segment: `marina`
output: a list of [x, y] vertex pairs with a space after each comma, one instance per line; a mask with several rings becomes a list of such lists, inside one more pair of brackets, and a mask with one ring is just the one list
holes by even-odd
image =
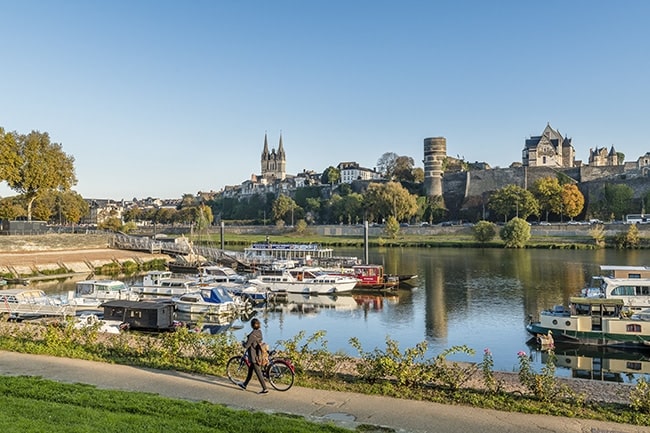
[[[517, 368], [517, 352], [532, 350], [527, 344], [531, 336], [525, 328], [530, 316], [557, 305], [567, 305], [569, 299], [588, 286], [592, 276], [601, 273], [600, 264], [640, 266], [650, 262], [650, 251], [639, 250], [629, 251], [600, 250], [594, 251], [557, 250], [551, 254], [542, 250], [470, 249], [377, 248], [370, 250], [370, 263], [382, 263], [388, 274], [416, 274], [409, 289], [398, 289], [383, 293], [354, 292], [336, 297], [345, 304], [339, 308], [327, 308], [325, 302], [300, 302], [292, 303], [281, 301], [255, 306], [254, 315], [262, 321], [265, 339], [272, 343], [293, 338], [301, 331], [307, 336], [325, 330], [328, 350], [356, 355], [349, 343], [350, 338], [357, 336], [365, 349], [384, 348], [387, 336], [397, 341], [402, 351], [424, 341], [427, 345], [427, 354], [433, 356], [453, 346], [465, 345], [475, 351], [476, 355], [457, 355], [456, 359], [479, 362], [484, 349], [489, 348], [494, 358], [495, 369], [511, 372]], [[205, 331], [232, 332], [237, 339], [244, 338], [251, 315], [245, 315], [228, 321], [212, 319]], [[50, 295], [66, 293], [74, 286], [73, 280], [32, 283]], [[337, 255], [360, 256], [361, 249], [337, 248]], [[532, 367], [541, 368], [541, 356], [535, 355]], [[562, 377], [572, 374], [568, 369], [558, 368], [557, 374]], [[127, 284], [136, 285], [143, 276], [134, 276]], [[208, 321], [198, 319], [199, 326]]]

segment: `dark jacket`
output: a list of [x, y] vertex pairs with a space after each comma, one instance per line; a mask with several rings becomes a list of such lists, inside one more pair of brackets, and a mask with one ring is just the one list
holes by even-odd
[[260, 329], [254, 329], [248, 334], [247, 339], [244, 344], [244, 348], [248, 353], [249, 358], [253, 363], [257, 363], [258, 359], [257, 358], [257, 349], [259, 345], [262, 341], [262, 333]]

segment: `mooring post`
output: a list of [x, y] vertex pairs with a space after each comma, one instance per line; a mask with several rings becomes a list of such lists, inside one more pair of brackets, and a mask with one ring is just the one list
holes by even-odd
[[367, 265], [369, 261], [368, 256], [368, 222], [366, 219], [364, 222], [364, 264], [366, 264]]
[[224, 238], [224, 223], [225, 222], [221, 221], [220, 226], [220, 231], [221, 245], [221, 249], [223, 252], [225, 243]]

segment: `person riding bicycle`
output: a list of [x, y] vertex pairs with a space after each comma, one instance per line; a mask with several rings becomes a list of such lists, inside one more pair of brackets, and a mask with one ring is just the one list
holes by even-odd
[[258, 394], [264, 394], [269, 393], [265, 383], [261, 368], [259, 364], [257, 349], [262, 342], [263, 341], [260, 321], [256, 318], [252, 318], [251, 323], [252, 331], [247, 335], [247, 339], [243, 344], [245, 350], [250, 361], [247, 376], [244, 382], [238, 384], [238, 386], [245, 390], [252, 377], [253, 371], [254, 371], [263, 389]]

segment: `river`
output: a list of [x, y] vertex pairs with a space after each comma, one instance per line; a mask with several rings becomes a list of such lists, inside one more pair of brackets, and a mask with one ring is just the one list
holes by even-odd
[[[530, 316], [537, 317], [539, 311], [566, 302], [589, 282], [592, 276], [599, 274], [599, 265], [644, 265], [650, 263], [650, 250], [578, 250], [419, 248], [374, 248], [369, 250], [369, 262], [383, 264], [389, 273], [417, 275], [412, 288], [398, 291], [388, 296], [342, 296], [336, 299], [297, 299], [290, 305], [258, 311], [265, 339], [272, 345], [275, 341], [291, 339], [301, 331], [310, 336], [321, 330], [327, 332], [323, 341], [331, 352], [341, 351], [353, 355], [357, 354], [349, 342], [350, 337], [357, 337], [366, 352], [377, 348], [384, 349], [386, 338], [397, 341], [402, 350], [424, 341], [428, 343], [428, 355], [434, 356], [453, 346], [466, 345], [476, 352], [475, 356], [459, 355], [450, 359], [481, 362], [485, 348], [493, 353], [495, 370], [517, 372], [519, 351], [531, 354], [533, 365], [539, 368], [545, 358], [526, 344], [530, 337], [524, 328]], [[595, 375], [612, 380], [629, 380], [635, 375], [615, 374], [608, 360], [591, 358]], [[230, 329], [239, 340], [251, 329], [247, 323], [236, 322]], [[335, 255], [364, 257], [361, 249], [335, 248]], [[49, 293], [71, 290], [75, 283], [63, 282], [45, 290]], [[556, 372], [560, 376], [580, 376], [590, 374], [563, 367]], [[581, 361], [568, 355], [559, 359], [560, 364], [570, 366]], [[631, 368], [640, 371], [635, 362]]]

